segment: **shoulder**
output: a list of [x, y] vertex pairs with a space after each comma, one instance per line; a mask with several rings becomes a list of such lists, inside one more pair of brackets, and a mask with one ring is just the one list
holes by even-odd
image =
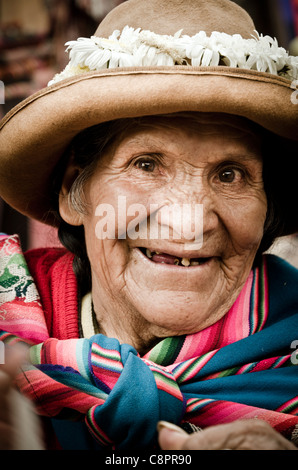
[[265, 260], [267, 269], [269, 298], [269, 308], [271, 313], [275, 313], [280, 316], [282, 312], [287, 315], [298, 314], [298, 269], [285, 260], [275, 255], [270, 254], [265, 256]]
[[293, 265], [284, 259], [278, 256], [271, 254], [267, 254], [269, 255], [265, 255], [265, 260], [267, 267], [268, 276], [271, 283], [276, 283], [280, 286], [282, 285], [290, 287], [295, 285], [297, 288], [298, 276], [298, 269]]

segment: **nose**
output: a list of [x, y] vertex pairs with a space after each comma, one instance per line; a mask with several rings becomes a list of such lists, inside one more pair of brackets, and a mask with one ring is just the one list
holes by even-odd
[[203, 205], [201, 204], [181, 203], [183, 204], [173, 203], [175, 204], [165, 205], [158, 210], [156, 214], [156, 220], [161, 229], [161, 237], [164, 239], [170, 237], [175, 240], [182, 240], [192, 242], [201, 243], [203, 234]]
[[202, 247], [204, 235], [216, 229], [218, 223], [218, 219], [212, 197], [206, 193], [203, 197], [202, 192], [186, 196], [184, 191], [184, 197], [180, 198], [179, 202], [172, 199], [161, 205], [155, 213], [155, 221], [160, 228], [161, 236], [162, 239], [173, 239], [178, 242], [180, 241], [184, 243], [195, 244], [195, 249]]

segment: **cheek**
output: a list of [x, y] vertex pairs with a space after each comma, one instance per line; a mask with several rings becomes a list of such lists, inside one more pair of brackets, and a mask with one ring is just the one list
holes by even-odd
[[108, 292], [113, 296], [115, 291], [119, 291], [124, 287], [125, 279], [123, 275], [128, 261], [127, 248], [124, 242], [116, 240], [99, 240], [92, 232], [85, 228], [86, 237], [85, 235], [88, 257], [90, 262], [92, 277], [92, 284], [101, 291]]
[[92, 269], [97, 277], [108, 278], [120, 278], [123, 271], [128, 261], [128, 249], [126, 235], [127, 226], [130, 221], [130, 217], [127, 217], [127, 209], [137, 203], [141, 201], [146, 205], [146, 199], [141, 188], [136, 191], [127, 181], [120, 176], [102, 173], [92, 180], [85, 189], [88, 211], [88, 215], [84, 216], [83, 221], [87, 250]]
[[267, 211], [267, 200], [264, 192], [260, 192], [257, 196], [244, 198], [236, 200], [229, 201], [224, 204], [220, 203], [219, 213], [222, 221], [227, 230], [234, 245], [243, 248], [243, 249], [258, 248], [264, 233], [264, 227]]

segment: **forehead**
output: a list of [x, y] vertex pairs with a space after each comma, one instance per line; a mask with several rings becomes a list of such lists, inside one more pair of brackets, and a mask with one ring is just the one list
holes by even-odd
[[120, 131], [116, 139], [116, 147], [126, 145], [130, 146], [149, 143], [155, 143], [161, 145], [174, 144], [180, 139], [185, 145], [189, 142], [194, 141], [212, 144], [231, 143], [240, 147], [246, 147], [254, 151], [259, 151], [261, 140], [261, 132], [257, 125], [241, 117], [222, 114], [202, 113], [188, 113], [183, 114], [160, 116], [144, 117], [133, 121], [124, 130]]

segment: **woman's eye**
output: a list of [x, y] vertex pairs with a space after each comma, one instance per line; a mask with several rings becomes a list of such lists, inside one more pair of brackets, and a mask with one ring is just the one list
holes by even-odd
[[219, 178], [221, 182], [226, 183], [231, 183], [235, 180], [236, 174], [235, 176], [235, 172], [236, 171], [228, 169], [230, 170], [225, 170], [220, 172], [219, 174]]
[[218, 179], [219, 177], [220, 182], [224, 183], [229, 184], [241, 181], [243, 178], [243, 173], [244, 172], [239, 169], [227, 168], [226, 169], [222, 169], [218, 174]]
[[156, 166], [156, 162], [152, 160], [148, 160], [140, 159], [142, 160], [138, 160], [135, 164], [136, 167], [141, 170], [147, 172], [152, 172], [155, 170]]

